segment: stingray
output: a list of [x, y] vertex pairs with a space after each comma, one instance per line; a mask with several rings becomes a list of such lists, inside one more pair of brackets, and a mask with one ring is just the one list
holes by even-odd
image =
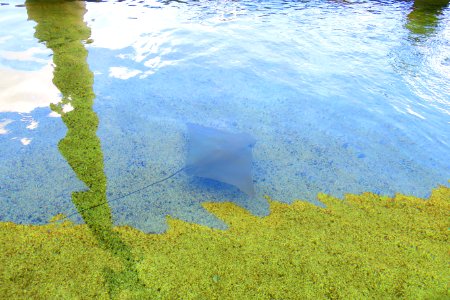
[[195, 124], [189, 123], [187, 125], [188, 133], [186, 171], [189, 175], [204, 178], [211, 179], [237, 187], [241, 191], [251, 197], [255, 197], [255, 190], [252, 175], [252, 148], [255, 144], [255, 139], [247, 133], [233, 133], [220, 130]]
[[255, 197], [255, 190], [252, 175], [252, 148], [256, 142], [254, 138], [248, 134], [244, 133], [233, 133], [220, 130], [195, 124], [189, 123], [187, 125], [188, 133], [186, 166], [166, 177], [118, 197], [75, 212], [53, 222], [61, 221], [87, 210], [91, 209], [117, 201], [155, 185], [163, 182], [175, 176], [184, 170], [189, 175], [213, 180], [234, 186], [244, 193], [253, 198]]

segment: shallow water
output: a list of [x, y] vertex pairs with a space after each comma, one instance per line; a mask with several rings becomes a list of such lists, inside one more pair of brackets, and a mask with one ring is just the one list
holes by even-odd
[[[318, 204], [316, 193], [323, 192], [341, 197], [346, 193], [371, 192], [390, 195], [398, 192], [423, 197], [439, 184], [447, 184], [450, 172], [450, 9], [441, 7], [424, 9], [409, 1], [247, 1], [193, 2], [159, 1], [86, 3], [84, 19], [91, 31], [91, 39], [84, 44], [89, 53], [87, 62], [94, 75], [94, 110], [99, 120], [97, 135], [100, 140], [107, 183], [107, 199], [112, 200], [161, 179], [183, 168], [186, 158], [186, 123], [194, 123], [227, 131], [248, 133], [255, 138], [253, 172], [257, 198], [251, 199], [234, 187], [194, 178], [182, 172], [169, 180], [109, 204], [116, 224], [128, 224], [148, 232], [163, 232], [166, 228], [165, 215], [224, 229], [224, 224], [200, 207], [203, 201], [232, 201], [259, 215], [267, 215], [268, 205], [263, 195], [285, 202], [302, 199]], [[71, 201], [71, 193], [86, 188], [58, 149], [58, 142], [66, 136], [67, 127], [49, 105], [60, 101], [61, 95], [52, 82], [53, 73], [52, 51], [34, 37], [36, 25], [21, 2], [9, 2], [0, 7], [0, 204], [0, 220], [22, 223], [43, 223], [56, 214], [77, 212]]]

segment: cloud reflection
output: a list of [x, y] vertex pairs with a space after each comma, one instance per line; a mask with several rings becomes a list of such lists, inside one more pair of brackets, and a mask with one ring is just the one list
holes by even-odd
[[36, 55], [42, 55], [42, 54], [46, 55], [50, 54], [48, 50], [37, 47], [32, 47], [24, 51], [4, 51], [0, 52], [1, 57], [8, 60], [27, 61], [36, 62], [44, 64], [48, 64], [50, 61], [47, 59], [36, 57]]
[[0, 112], [8, 112], [29, 113], [39, 107], [48, 107], [50, 103], [57, 103], [60, 99], [60, 94], [58, 90], [52, 83], [53, 73], [53, 67], [49, 64], [47, 64], [40, 69], [35, 71], [24, 71], [0, 66], [0, 76], [2, 79], [0, 82]]
[[22, 138], [20, 141], [22, 144], [26, 146], [30, 144], [32, 140], [33, 139], [27, 138]]
[[8, 134], [9, 132], [10, 131], [6, 129], [6, 127], [7, 125], [13, 122], [14, 121], [9, 119], [5, 119], [1, 121], [0, 122], [0, 135]]
[[142, 71], [138, 70], [132, 70], [125, 67], [110, 67], [109, 70], [109, 76], [112, 77], [125, 80], [136, 76], [142, 73]]

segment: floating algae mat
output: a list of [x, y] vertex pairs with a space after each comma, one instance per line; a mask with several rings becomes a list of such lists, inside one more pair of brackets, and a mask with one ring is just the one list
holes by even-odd
[[[1, 6], [0, 53], [1, 83], [0, 96], [0, 203], [4, 207], [0, 220], [26, 224], [44, 224], [56, 214], [74, 214], [72, 221], [83, 222], [78, 210], [131, 194], [109, 204], [113, 224], [133, 226], [147, 232], [164, 232], [167, 228], [165, 215], [216, 228], [226, 228], [225, 224], [202, 207], [201, 203], [231, 201], [259, 216], [267, 216], [269, 207], [264, 195], [288, 203], [300, 198], [321, 206], [316, 194], [323, 192], [340, 198], [346, 193], [370, 192], [392, 196], [397, 192], [424, 198], [438, 185], [447, 185], [450, 177], [449, 112], [450, 79], [448, 7], [440, 2], [428, 5], [423, 1], [339, 3], [332, 1], [281, 2], [259, 3], [240, 1], [229, 3], [190, 2], [70, 2], [63, 4], [29, 0], [24, 7], [20, 1]], [[188, 165], [189, 131], [187, 123], [234, 134], [248, 134], [256, 141], [251, 150], [251, 178], [248, 172], [244, 191], [234, 184], [183, 172], [148, 189], [141, 189], [168, 176]]]
[[112, 295], [119, 299], [360, 299], [368, 298], [383, 299], [445, 299], [449, 297], [447, 284], [450, 273], [448, 267], [448, 213], [450, 209], [450, 188], [438, 188], [428, 200], [399, 195], [390, 198], [368, 193], [360, 196], [348, 195], [344, 201], [322, 194], [319, 198], [327, 205], [326, 209], [301, 201], [289, 205], [271, 201], [271, 214], [265, 218], [257, 217], [232, 203], [205, 203], [206, 209], [225, 221], [231, 227], [224, 231], [169, 218], [169, 230], [164, 234], [145, 234], [130, 227], [117, 227], [113, 230], [131, 250], [133, 257], [129, 260], [123, 259], [124, 255], [101, 246], [85, 225], [77, 225], [69, 222], [41, 226], [0, 223], [1, 252], [0, 293], [3, 298], [92, 298], [107, 299]]
[[102, 2], [29, 0], [0, 3], [0, 160], [0, 298], [112, 298], [125, 299], [172, 298], [287, 299], [308, 298], [447, 298], [448, 227], [450, 163], [450, 57], [450, 11], [447, 1], [373, 1], [231, 2]]

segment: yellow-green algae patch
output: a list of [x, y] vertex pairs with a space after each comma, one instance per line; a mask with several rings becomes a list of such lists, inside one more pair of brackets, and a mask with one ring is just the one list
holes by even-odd
[[[271, 201], [271, 215], [262, 218], [253, 216], [243, 209], [231, 203], [207, 203], [205, 207], [230, 225], [230, 229], [223, 231], [168, 218], [170, 228], [166, 234], [146, 234], [129, 227], [118, 227], [114, 229], [139, 260], [136, 267], [139, 279], [151, 288], [144, 294], [134, 297], [123, 291], [117, 298], [208, 299], [314, 299], [322, 298], [345, 299], [377, 298], [440, 299], [448, 298], [449, 268], [449, 234], [450, 188], [440, 187], [434, 190], [429, 200], [401, 195], [391, 198], [368, 193], [360, 195], [347, 195], [344, 201], [322, 194], [318, 196], [328, 207], [321, 208], [299, 200], [291, 205]], [[45, 298], [49, 296], [86, 299], [108, 297], [108, 290], [101, 270], [106, 267], [117, 270], [124, 265], [119, 259], [101, 247], [85, 225], [55, 224], [41, 226], [0, 223], [0, 298]]]
[[408, 14], [407, 19], [406, 27], [412, 34], [420, 36], [428, 36], [434, 33], [439, 24], [440, 18], [444, 10], [449, 4], [449, 0], [414, 0], [411, 12]]
[[[55, 65], [53, 82], [62, 93], [62, 100], [57, 104], [52, 104], [50, 108], [55, 112], [61, 115], [61, 119], [67, 127], [67, 134], [58, 144], [58, 148], [79, 179], [85, 183], [86, 190], [72, 192], [72, 201], [85, 222], [100, 244], [101, 248], [120, 261], [122, 268], [117, 270], [105, 265], [96, 271], [101, 270], [108, 289], [108, 296], [118, 297], [122, 291], [128, 291], [136, 296], [150, 292], [139, 280], [136, 268], [136, 260], [133, 256], [129, 247], [121, 241], [119, 234], [112, 230], [113, 226], [110, 208], [107, 204], [106, 190], [107, 184], [100, 141], [96, 134], [98, 123], [98, 118], [92, 107], [94, 102], [95, 95], [93, 91], [93, 74], [90, 70], [86, 58], [88, 53], [84, 46], [85, 42], [89, 41], [90, 30], [84, 21], [84, 15], [86, 11], [85, 3], [81, 1], [41, 0], [27, 0], [25, 4], [29, 19], [36, 21], [35, 37], [53, 51], [53, 61]], [[89, 253], [89, 248], [83, 249], [82, 251]], [[97, 295], [88, 295], [93, 298]]]
[[[90, 70], [86, 58], [88, 53], [83, 44], [90, 36], [90, 30], [83, 20], [86, 10], [84, 1], [58, 1], [26, 0], [26, 6], [29, 19], [36, 21], [35, 37], [53, 51], [53, 61], [55, 65], [53, 82], [63, 95], [62, 100], [57, 104], [52, 104], [51, 109], [61, 115], [62, 120], [67, 127], [67, 134], [58, 144], [58, 148], [79, 179], [85, 183], [87, 190], [72, 192], [72, 201], [84, 220], [100, 239], [108, 239], [107, 235], [112, 225], [111, 211], [108, 205], [102, 205], [90, 210], [84, 209], [106, 202], [106, 176], [104, 172], [103, 157], [100, 141], [96, 134], [98, 123], [98, 117], [92, 108], [95, 96], [93, 89], [93, 74]], [[69, 111], [64, 112], [64, 106], [70, 107]]]

